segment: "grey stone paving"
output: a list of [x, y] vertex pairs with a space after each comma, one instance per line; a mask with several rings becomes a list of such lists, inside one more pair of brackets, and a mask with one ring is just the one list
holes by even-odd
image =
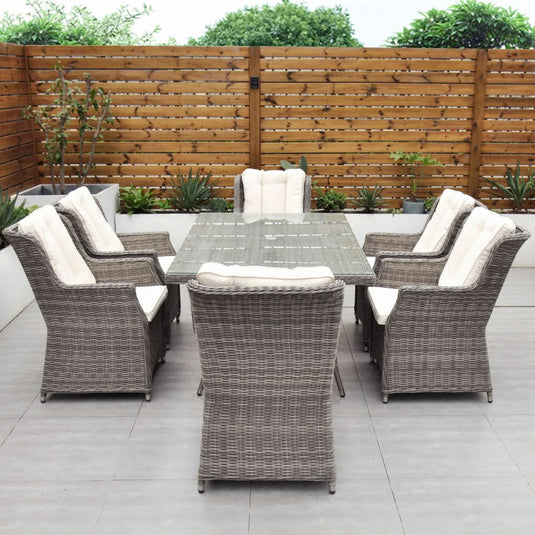
[[381, 401], [379, 375], [358, 343], [359, 327], [353, 323], [352, 290], [347, 292], [338, 359], [347, 394], [343, 400], [333, 391], [338, 479], [336, 495], [328, 495], [326, 484], [209, 482], [204, 496], [197, 493], [196, 479], [203, 400], [195, 395], [199, 377], [198, 356], [186, 296], [181, 323], [173, 326], [172, 348], [156, 374], [152, 402], [146, 403], [140, 395], [94, 396], [51, 396], [44, 406], [38, 398], [46, 330], [35, 302], [0, 333], [0, 356], [3, 372], [0, 378], [0, 533], [27, 534], [153, 534], [187, 534], [201, 531], [206, 534], [409, 534], [535, 534], [535, 269], [512, 269], [489, 325], [488, 338], [494, 388], [494, 404], [488, 404], [485, 395], [393, 395], [386, 406]]

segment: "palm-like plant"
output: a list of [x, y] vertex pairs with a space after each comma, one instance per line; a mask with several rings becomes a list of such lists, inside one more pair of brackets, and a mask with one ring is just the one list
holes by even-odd
[[382, 197], [382, 194], [385, 188], [377, 186], [372, 187], [374, 188], [363, 187], [358, 190], [358, 196], [354, 203], [360, 208], [362, 208], [365, 213], [372, 213], [385, 205], [385, 201]]
[[186, 212], [198, 212], [210, 202], [215, 193], [213, 189], [214, 183], [210, 181], [211, 173], [201, 177], [199, 169], [194, 176], [190, 168], [188, 176], [179, 175], [175, 178], [171, 178], [171, 185], [172, 191], [169, 200], [169, 204], [174, 208]]
[[486, 178], [485, 181], [494, 187], [488, 191], [490, 194], [500, 198], [510, 198], [513, 202], [513, 211], [518, 212], [522, 211], [524, 202], [535, 194], [535, 171], [526, 179], [520, 177], [520, 165], [518, 161], [514, 172], [507, 166], [505, 175], [506, 181], [506, 185], [500, 183]]

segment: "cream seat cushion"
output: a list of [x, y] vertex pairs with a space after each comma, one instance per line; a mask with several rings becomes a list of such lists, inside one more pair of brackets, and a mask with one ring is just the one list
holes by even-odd
[[125, 250], [123, 245], [114, 231], [105, 218], [87, 187], [83, 186], [75, 189], [65, 197], [59, 201], [59, 204], [77, 214], [81, 221], [95, 251], [104, 252], [116, 252]]
[[168, 291], [166, 286], [156, 285], [151, 286], [137, 286], [135, 289], [137, 298], [149, 323], [153, 319], [167, 297]]
[[443, 245], [447, 236], [451, 226], [458, 215], [463, 212], [472, 210], [474, 206], [475, 202], [473, 198], [461, 192], [450, 189], [445, 189], [441, 196], [433, 215], [421, 235], [418, 241], [412, 251], [421, 253], [438, 251]]
[[368, 287], [368, 297], [376, 322], [380, 325], [385, 325], [388, 318], [396, 302], [398, 295], [398, 290], [394, 288], [376, 287]]
[[469, 286], [477, 281], [489, 257], [491, 251], [494, 246], [501, 238], [513, 233], [516, 228], [515, 224], [509, 219], [482, 207], [476, 207], [466, 220], [448, 258], [438, 282], [438, 286]]
[[67, 230], [56, 211], [51, 205], [45, 205], [27, 216], [18, 223], [20, 231], [33, 237], [38, 241], [49, 258], [51, 266], [59, 280], [68, 285], [89, 284], [95, 284], [96, 280], [88, 266], [74, 244]]
[[290, 169], [282, 171], [275, 170], [265, 171], [253, 169], [246, 169], [242, 174], [242, 180], [244, 192], [244, 213], [259, 214], [298, 213], [303, 212], [303, 202], [305, 174], [302, 169]]
[[232, 286], [247, 287], [317, 287], [331, 284], [335, 280], [332, 272], [329, 267], [324, 266], [312, 267], [297, 267], [292, 269], [275, 267], [257, 266], [227, 265], [216, 263], [206, 263], [201, 266], [197, 275], [198, 282], [203, 285], [213, 287], [228, 287]]

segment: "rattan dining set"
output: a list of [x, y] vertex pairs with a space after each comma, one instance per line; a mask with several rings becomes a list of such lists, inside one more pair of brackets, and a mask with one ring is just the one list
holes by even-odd
[[172, 323], [180, 317], [180, 284], [185, 284], [190, 297], [193, 324], [199, 348], [204, 401], [198, 490], [203, 493], [207, 479], [327, 481], [333, 494], [336, 478], [331, 400], [345, 284], [355, 285], [355, 318], [362, 323], [362, 346], [381, 373], [381, 393], [385, 403], [391, 394], [427, 392], [484, 392], [492, 402], [492, 387], [485, 329], [515, 255], [530, 233], [459, 191], [445, 190], [437, 200], [421, 232], [413, 235], [368, 233], [362, 249], [345, 226], [344, 216], [310, 212], [310, 178], [298, 169], [283, 172], [248, 170], [235, 179], [235, 214], [201, 214], [178, 254], [165, 233], [114, 234], [87, 188], [79, 188], [55, 206], [42, 207], [3, 232], [18, 254], [48, 329], [41, 392], [42, 402], [52, 393], [141, 393], [151, 400], [153, 375], [172, 341]]

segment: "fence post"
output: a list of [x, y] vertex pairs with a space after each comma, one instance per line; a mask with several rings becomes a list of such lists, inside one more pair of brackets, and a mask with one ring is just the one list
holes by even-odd
[[261, 96], [260, 65], [260, 46], [249, 46], [249, 75], [250, 79], [249, 98], [249, 164], [251, 168], [260, 169], [261, 163], [261, 124]]
[[481, 150], [484, 116], [487, 74], [488, 50], [484, 49], [479, 49], [477, 54], [474, 84], [474, 93], [470, 158], [468, 185], [468, 193], [475, 198], [479, 197], [478, 193], [478, 189], [481, 159]]

